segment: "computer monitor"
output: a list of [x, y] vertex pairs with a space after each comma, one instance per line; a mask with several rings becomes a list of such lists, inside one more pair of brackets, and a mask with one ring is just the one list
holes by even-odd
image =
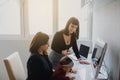
[[98, 66], [102, 52], [102, 48], [103, 49], [99, 44], [95, 44], [94, 49], [92, 54], [92, 58], [91, 56], [94, 68], [96, 68]]
[[107, 47], [107, 43], [105, 43], [104, 47], [103, 47], [101, 55], [98, 61], [98, 66], [97, 66], [95, 78], [97, 78], [98, 74], [99, 75], [101, 67], [102, 67], [102, 65], [106, 51]]
[[93, 77], [97, 78], [100, 72], [101, 67], [104, 59], [104, 56], [106, 52], [107, 47], [107, 43], [103, 41], [97, 41], [95, 44], [93, 51], [92, 57], [91, 57], [93, 62], [93, 66], [96, 68], [95, 76]]
[[82, 44], [80, 44], [79, 53], [81, 58], [83, 59], [87, 59], [89, 52], [90, 47], [86, 45]]

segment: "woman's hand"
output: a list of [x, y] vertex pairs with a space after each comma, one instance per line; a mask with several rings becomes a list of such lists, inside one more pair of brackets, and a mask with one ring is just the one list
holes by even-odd
[[78, 61], [82, 64], [91, 64], [87, 61], [83, 60], [79, 58]]
[[62, 54], [65, 55], [69, 55], [70, 53], [70, 52], [67, 48], [66, 50], [62, 50]]

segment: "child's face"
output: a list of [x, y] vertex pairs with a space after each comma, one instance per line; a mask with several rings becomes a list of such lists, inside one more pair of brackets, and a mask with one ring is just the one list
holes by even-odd
[[73, 66], [70, 66], [65, 68], [66, 72], [70, 72], [71, 71]]

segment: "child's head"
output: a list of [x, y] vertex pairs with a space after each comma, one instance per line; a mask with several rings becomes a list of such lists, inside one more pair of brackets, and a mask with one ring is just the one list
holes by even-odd
[[72, 71], [71, 70], [74, 64], [72, 60], [67, 56], [65, 56], [61, 58], [59, 62], [60, 66], [62, 66], [66, 72]]

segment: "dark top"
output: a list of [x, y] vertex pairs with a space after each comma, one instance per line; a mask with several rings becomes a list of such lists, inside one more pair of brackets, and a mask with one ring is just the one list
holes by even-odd
[[69, 77], [66, 76], [66, 71], [64, 71], [62, 67], [57, 67], [53, 73], [50, 80], [70, 80]]
[[33, 54], [32, 53], [27, 62], [28, 77], [27, 80], [49, 80], [49, 79], [53, 72], [52, 69], [52, 65], [49, 60], [47, 55]]
[[56, 32], [56, 35], [55, 33], [52, 43], [52, 47], [51, 45], [52, 50], [54, 50], [56, 52], [61, 54], [62, 50], [69, 49], [71, 47], [72, 47], [75, 54], [77, 58], [80, 58], [77, 45], [76, 39], [74, 35], [71, 35], [71, 41], [70, 45], [66, 45], [63, 35], [65, 33], [62, 31], [58, 31], [60, 32]]

